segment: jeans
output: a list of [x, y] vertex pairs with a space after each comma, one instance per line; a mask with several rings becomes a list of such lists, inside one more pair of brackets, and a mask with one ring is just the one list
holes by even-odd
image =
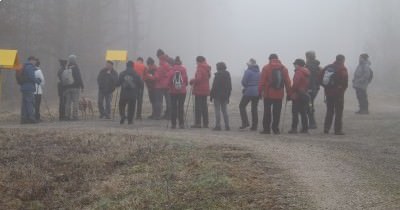
[[308, 130], [308, 114], [307, 114], [309, 102], [308, 97], [307, 95], [307, 98], [305, 97], [300, 98], [296, 100], [293, 100], [292, 105], [292, 130], [297, 131], [299, 120], [299, 114], [301, 117], [302, 127], [302, 131], [305, 132], [309, 131]]
[[[64, 94], [66, 102], [65, 112], [65, 116], [67, 120], [77, 120], [79, 119], [78, 114], [79, 104], [80, 92], [79, 88], [69, 88], [64, 91]], [[72, 114], [71, 111], [71, 107], [72, 109]]]
[[[128, 121], [128, 123], [133, 123], [134, 116], [136, 107], [136, 97], [134, 98], [128, 98], [130, 99], [124, 98], [120, 98], [119, 103], [119, 109], [121, 120], [123, 120], [127, 119]], [[128, 111], [126, 115], [126, 112], [126, 106], [128, 106]]]
[[[106, 94], [100, 91], [99, 90], [98, 97], [98, 107], [100, 115], [100, 117], [105, 117], [110, 118], [111, 116], [111, 105], [112, 101], [113, 93]], [[105, 106], [104, 104], [105, 101]]]
[[329, 132], [332, 126], [333, 120], [335, 116], [335, 118], [334, 129], [336, 133], [341, 132], [342, 132], [342, 121], [344, 106], [344, 95], [339, 95], [341, 96], [327, 96], [326, 99], [327, 111], [325, 119], [325, 132]]
[[216, 99], [214, 101], [215, 112], [216, 122], [216, 128], [221, 128], [221, 112], [222, 112], [224, 120], [226, 130], [230, 128], [229, 121], [229, 117], [227, 111], [228, 100], [224, 100]]
[[41, 119], [40, 110], [42, 95], [40, 94], [35, 94], [35, 118], [38, 122]]
[[246, 126], [250, 125], [249, 122], [246, 109], [247, 105], [251, 102], [252, 123], [252, 127], [253, 129], [257, 129], [258, 125], [258, 109], [259, 97], [257, 96], [243, 96], [242, 98], [239, 106], [241, 119], [242, 123], [242, 126]]
[[136, 108], [136, 117], [137, 119], [141, 119], [142, 117], [142, 111], [143, 99], [144, 89], [142, 88], [143, 89], [139, 89], [138, 92], [136, 103], [137, 103]]
[[271, 120], [272, 122], [272, 129], [275, 133], [279, 133], [279, 126], [281, 113], [282, 107], [282, 99], [264, 99], [264, 110], [263, 123], [263, 127], [264, 131], [271, 131]]
[[184, 126], [184, 107], [186, 96], [186, 94], [171, 94], [171, 120], [172, 126], [176, 126], [177, 124], [177, 118], [180, 126]]
[[362, 112], [368, 113], [369, 109], [369, 105], [368, 98], [367, 90], [365, 89], [356, 88], [356, 94], [359, 104], [359, 111]]
[[203, 127], [208, 127], [209, 123], [208, 113], [208, 109], [207, 96], [195, 96], [195, 125], [197, 126], [201, 126], [201, 122], [203, 119]]
[[32, 122], [36, 121], [35, 120], [34, 111], [34, 93], [32, 92], [24, 92], [26, 91], [22, 92], [22, 96], [21, 111], [21, 123]]

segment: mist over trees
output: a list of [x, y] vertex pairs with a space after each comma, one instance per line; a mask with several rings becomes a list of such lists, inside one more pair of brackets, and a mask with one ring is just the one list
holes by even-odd
[[[335, 55], [341, 52], [347, 56], [350, 73], [355, 68], [359, 54], [365, 52], [370, 53], [377, 82], [386, 84], [387, 88], [394, 88], [398, 87], [396, 78], [400, 77], [398, 69], [399, 63], [400, 31], [398, 27], [400, 1], [392, 0], [341, 0], [329, 2], [316, 0], [293, 1], [289, 0], [275, 1], [256, 0], [252, 1], [236, 0], [206, 0], [202, 1], [188, 0], [66, 0], [1, 0], [0, 5], [0, 49], [19, 49], [21, 63], [31, 54], [40, 58], [47, 81], [46, 95], [52, 98], [56, 96], [56, 72], [58, 68], [58, 59], [65, 58], [70, 54], [77, 54], [88, 94], [96, 94], [96, 75], [104, 63], [104, 54], [107, 49], [128, 49], [130, 59], [134, 59], [138, 56], [154, 56], [156, 48], [164, 48], [171, 56], [180, 55], [192, 75], [194, 71], [194, 57], [201, 54], [206, 56], [212, 65], [221, 60], [227, 61], [229, 70], [235, 75], [241, 75], [245, 62], [251, 57], [255, 57], [260, 65], [264, 65], [269, 53], [277, 52], [288, 67], [295, 58], [304, 56], [306, 50], [315, 50], [324, 65], [332, 62]], [[12, 72], [3, 72], [6, 78], [3, 84], [4, 93], [1, 100], [12, 105], [18, 104], [19, 98], [14, 96], [18, 89]]]

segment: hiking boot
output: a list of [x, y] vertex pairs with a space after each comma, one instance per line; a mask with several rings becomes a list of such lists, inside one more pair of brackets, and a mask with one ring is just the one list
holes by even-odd
[[243, 125], [238, 129], [243, 130], [249, 127], [251, 125], [248, 124], [244, 124], [246, 125]]
[[230, 131], [231, 130], [229, 126], [228, 125], [225, 129], [226, 131]]
[[179, 128], [181, 129], [185, 129], [185, 126], [184, 125], [180, 125]]
[[261, 134], [268, 134], [268, 135], [272, 133], [268, 130], [264, 130], [259, 133]]
[[121, 125], [125, 123], [125, 118], [123, 118], [125, 117], [121, 118], [120, 123]]
[[279, 129], [274, 129], [273, 132], [276, 136], [277, 135], [281, 134]]
[[222, 130], [220, 126], [219, 128], [218, 126], [214, 128], [213, 131], [221, 131]]
[[253, 131], [257, 131], [257, 127], [251, 127], [250, 130]]
[[198, 129], [203, 128], [199, 125], [192, 125], [191, 128]]
[[291, 134], [297, 134], [299, 132], [295, 129], [290, 130], [288, 133]]
[[310, 124], [309, 127], [309, 129], [317, 129], [317, 128], [316, 124]]
[[324, 130], [324, 134], [329, 134], [329, 130]]
[[128, 125], [132, 125], [133, 123], [133, 121], [128, 121]]
[[346, 135], [341, 131], [337, 131], [339, 132], [335, 132], [335, 135], [341, 136]]

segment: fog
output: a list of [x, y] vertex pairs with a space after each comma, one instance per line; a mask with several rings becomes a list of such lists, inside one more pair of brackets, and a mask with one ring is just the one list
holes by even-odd
[[[88, 94], [95, 93], [96, 88], [95, 79], [104, 62], [104, 54], [107, 49], [128, 49], [130, 58], [154, 56], [157, 49], [162, 48], [171, 56], [180, 55], [191, 76], [195, 72], [195, 56], [204, 55], [213, 67], [217, 61], [225, 61], [231, 73], [239, 79], [249, 58], [255, 58], [261, 66], [266, 64], [269, 53], [278, 53], [282, 61], [289, 69], [293, 69], [291, 64], [296, 58], [303, 57], [306, 50], [314, 50], [323, 65], [331, 64], [338, 53], [344, 54], [347, 58], [347, 64], [351, 76], [357, 64], [359, 54], [366, 52], [370, 54], [375, 72], [375, 83], [384, 84], [387, 89], [398, 88], [396, 78], [399, 78], [398, 65], [400, 30], [398, 26], [400, 0], [338, 0], [332, 1], [310, 0], [282, 0], [278, 1], [262, 0], [204, 0], [200, 1], [192, 0], [98, 0], [94, 1], [62, 0], [2, 0], [0, 4], [0, 48], [18, 49], [22, 60], [31, 54], [41, 58], [45, 75], [54, 80], [57, 67], [57, 59], [66, 57], [70, 54], [76, 54], [81, 67]], [[12, 93], [17, 88], [9, 72], [2, 72], [8, 78], [3, 85], [4, 94], [2, 101], [15, 101]], [[49, 81], [47, 95], [56, 96], [51, 86], [55, 87], [56, 81]]]

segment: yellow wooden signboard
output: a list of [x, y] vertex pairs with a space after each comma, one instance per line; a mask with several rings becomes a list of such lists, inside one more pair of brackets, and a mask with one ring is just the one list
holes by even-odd
[[128, 57], [128, 52], [123, 50], [108, 50], [106, 53], [106, 60], [115, 61], [121, 61], [123, 62], [127, 61]]
[[21, 67], [19, 61], [18, 55], [18, 51], [16, 50], [12, 50], [0, 49], [0, 69], [18, 70]]

